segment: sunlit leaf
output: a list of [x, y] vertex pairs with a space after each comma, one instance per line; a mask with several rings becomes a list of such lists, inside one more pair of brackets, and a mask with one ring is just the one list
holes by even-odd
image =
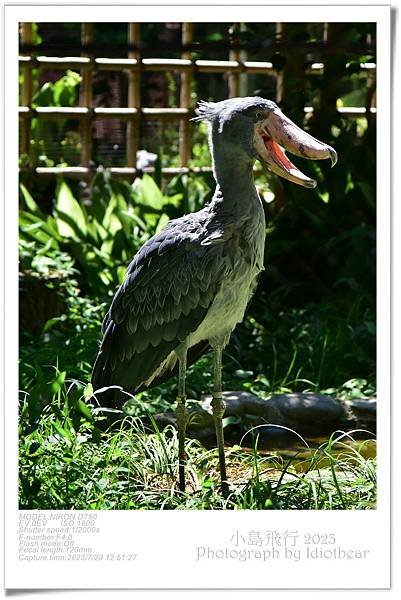
[[139, 201], [143, 204], [157, 210], [162, 210], [164, 203], [164, 197], [161, 191], [151, 176], [145, 173], [141, 179], [137, 178], [134, 183], [133, 186], [134, 191], [138, 193]]
[[120, 284], [124, 281], [126, 274], [126, 267], [120, 266], [117, 269], [117, 274], [118, 280]]
[[43, 214], [42, 213], [38, 206], [24, 185], [25, 184], [20, 183], [20, 189], [26, 206], [30, 212], [41, 216]]
[[62, 426], [58, 421], [53, 421], [53, 426], [57, 433], [62, 437], [68, 440], [71, 438], [71, 434], [64, 428]]
[[87, 400], [93, 396], [93, 387], [91, 383], [89, 383], [85, 386], [84, 391], [84, 396], [85, 400]]
[[165, 227], [169, 221], [170, 220], [168, 215], [164, 213], [163, 213], [160, 218], [157, 225], [155, 233], [159, 233]]
[[88, 421], [92, 421], [93, 420], [93, 416], [90, 407], [84, 402], [80, 399], [77, 402], [77, 407], [81, 413]]
[[86, 217], [81, 207], [78, 202], [74, 197], [68, 185], [63, 180], [59, 186], [56, 200], [57, 224], [60, 234], [68, 238], [86, 237], [87, 231]]
[[63, 371], [58, 373], [53, 381], [51, 382], [50, 386], [52, 393], [56, 393], [60, 390], [64, 383], [66, 378], [66, 373], [67, 372]]

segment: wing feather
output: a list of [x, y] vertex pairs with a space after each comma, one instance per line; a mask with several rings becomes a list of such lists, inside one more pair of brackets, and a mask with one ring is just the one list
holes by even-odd
[[[149, 240], [136, 255], [127, 270], [127, 277], [117, 292], [103, 323], [104, 337], [93, 370], [92, 381], [94, 389], [114, 385], [122, 386], [126, 391], [133, 393], [146, 387], [146, 383], [175, 348], [197, 329], [205, 317], [219, 287], [224, 270], [224, 257], [220, 246], [201, 245], [202, 222], [192, 220], [193, 214], [170, 222], [164, 230]], [[154, 380], [158, 381], [164, 376], [161, 372]]]

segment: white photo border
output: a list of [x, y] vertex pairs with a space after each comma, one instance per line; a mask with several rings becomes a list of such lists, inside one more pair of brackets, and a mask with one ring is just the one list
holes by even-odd
[[[269, 6], [254, 1], [251, 5], [213, 5], [213, 11], [199, 11], [199, 6], [182, 4], [166, 5], [10, 5], [5, 7], [5, 114], [12, 117], [5, 118], [5, 190], [7, 199], [4, 210], [5, 276], [7, 291], [5, 302], [7, 352], [5, 356], [5, 419], [6, 477], [5, 482], [6, 588], [11, 589], [96, 589], [355, 589], [387, 589], [390, 584], [390, 255], [390, 37], [390, 6], [338, 6], [309, 5]], [[111, 548], [118, 542], [126, 552], [132, 542], [144, 559], [138, 564], [53, 563], [51, 567], [18, 561], [18, 519], [22, 512], [18, 508], [18, 418], [17, 405], [18, 375], [18, 256], [16, 240], [18, 235], [18, 119], [17, 112], [18, 84], [18, 25], [20, 21], [51, 22], [136, 22], [195, 21], [224, 22], [229, 21], [290, 21], [377, 22], [377, 170], [378, 176], [377, 199], [377, 293], [378, 455], [378, 507], [372, 511], [98, 511], [103, 534], [98, 547]], [[196, 547], [205, 544], [215, 546], [224, 543], [233, 530], [272, 527], [306, 531], [335, 531], [342, 543], [371, 549], [371, 557], [362, 563], [347, 561], [340, 564], [321, 561], [293, 563], [290, 572], [288, 563], [261, 564], [211, 561], [196, 563]], [[250, 19], [249, 8], [252, 4], [260, 8]], [[158, 586], [154, 578], [155, 565], [162, 585]], [[71, 511], [77, 513], [94, 511]]]

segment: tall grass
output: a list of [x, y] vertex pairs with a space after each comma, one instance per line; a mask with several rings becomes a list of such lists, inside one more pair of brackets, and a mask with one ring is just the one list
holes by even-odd
[[20, 441], [20, 507], [27, 509], [242, 509], [374, 509], [376, 498], [375, 459], [367, 442], [356, 442], [351, 433], [336, 432], [323, 444], [305, 453], [299, 452], [287, 459], [276, 452], [264, 453], [258, 450], [256, 438], [252, 449], [235, 446], [226, 449], [230, 494], [224, 498], [220, 490], [217, 451], [205, 449], [198, 440], [190, 439], [186, 442], [187, 464], [187, 492], [180, 492], [177, 484], [178, 446], [176, 430], [170, 425], [161, 432], [152, 418], [152, 431], [146, 430], [141, 418], [125, 416], [118, 426], [102, 431], [102, 414], [76, 383], [68, 388], [64, 380], [55, 387], [51, 401], [42, 411], [34, 424], [25, 418], [28, 408], [26, 395], [21, 402]]

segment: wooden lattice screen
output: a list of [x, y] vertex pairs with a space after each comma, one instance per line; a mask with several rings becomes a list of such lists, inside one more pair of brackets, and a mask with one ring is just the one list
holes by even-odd
[[[240, 74], [268, 74], [276, 78], [277, 98], [280, 99], [283, 83], [283, 75], [275, 72], [272, 63], [242, 60], [241, 51], [230, 49], [227, 61], [217, 60], [194, 60], [190, 51], [183, 52], [180, 59], [165, 59], [141, 58], [137, 51], [130, 51], [125, 59], [99, 58], [83, 53], [78, 57], [58, 57], [22, 55], [19, 59], [23, 75], [22, 104], [19, 108], [20, 125], [20, 152], [30, 157], [31, 122], [34, 117], [42, 120], [72, 118], [80, 121], [80, 165], [72, 167], [39, 167], [32, 165], [37, 175], [62, 174], [69, 176], [85, 177], [91, 172], [92, 148], [92, 123], [98, 119], [118, 119], [127, 121], [126, 136], [126, 167], [110, 167], [111, 174], [133, 178], [136, 173], [136, 153], [139, 147], [140, 124], [142, 120], [179, 121], [179, 140], [180, 168], [163, 167], [164, 176], [190, 171], [188, 165], [191, 154], [191, 133], [189, 119], [193, 110], [191, 106], [191, 84], [197, 73], [228, 73], [228, 88], [230, 98], [240, 95]], [[80, 93], [80, 107], [32, 107], [32, 68], [45, 68], [63, 71], [67, 69], [80, 70], [82, 78]], [[141, 73], [145, 71], [164, 72], [178, 71], [180, 75], [180, 106], [176, 108], [154, 108], [141, 106], [140, 83]], [[93, 74], [95, 70], [124, 71], [128, 73], [128, 95], [127, 106], [115, 108], [93, 107]], [[139, 23], [127, 23], [129, 47], [139, 48], [141, 28]], [[93, 24], [86, 23], [81, 25], [81, 41], [84, 48], [90, 47], [93, 37]], [[182, 23], [182, 43], [185, 48], [193, 42], [193, 23]], [[359, 116], [376, 110], [371, 102], [371, 107], [351, 108], [338, 108], [346, 116]], [[21, 23], [21, 41], [26, 47], [32, 43], [32, 23]], [[310, 72], [320, 74], [325, 66], [321, 63], [315, 63], [310, 68]], [[371, 70], [374, 82], [375, 64], [360, 65]], [[304, 107], [305, 112], [312, 112], [312, 107]], [[281, 25], [277, 23], [279, 33]]]

